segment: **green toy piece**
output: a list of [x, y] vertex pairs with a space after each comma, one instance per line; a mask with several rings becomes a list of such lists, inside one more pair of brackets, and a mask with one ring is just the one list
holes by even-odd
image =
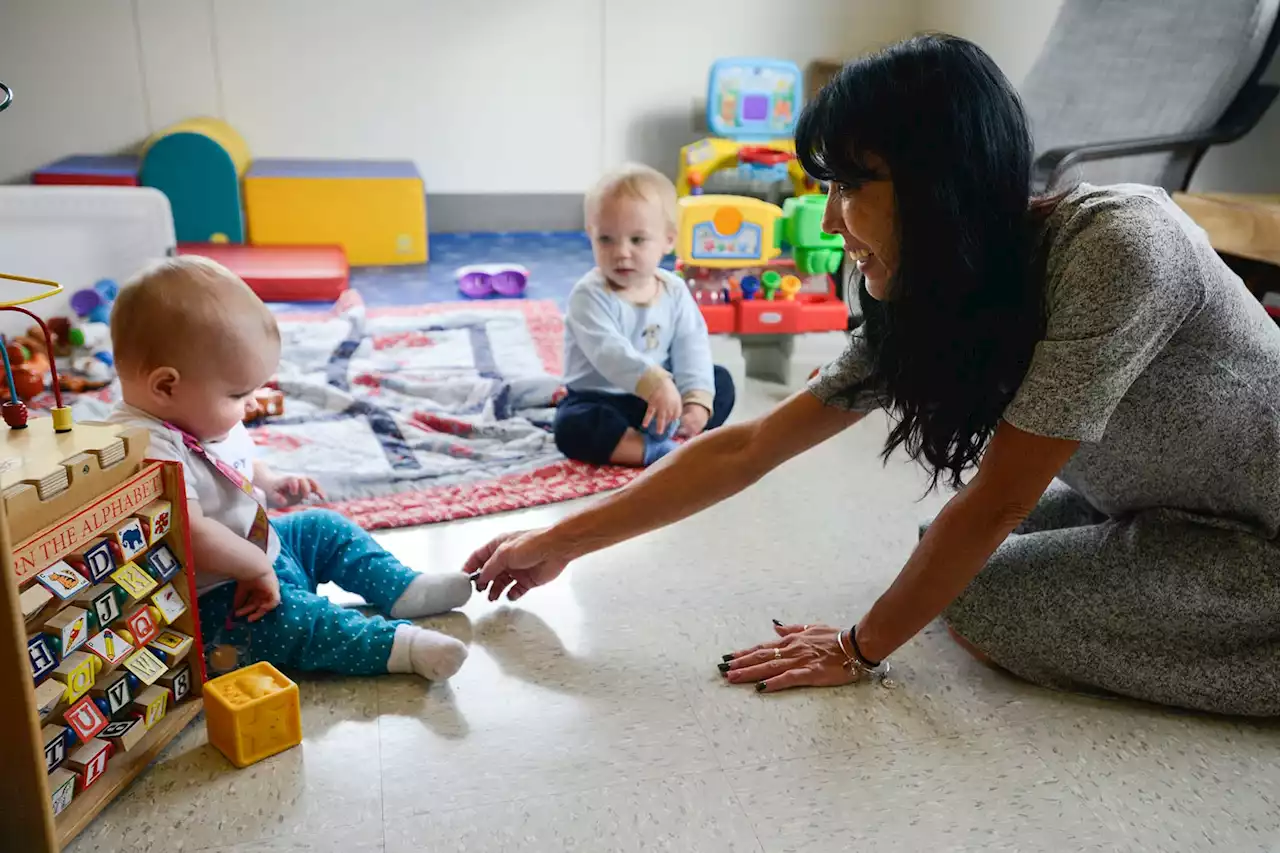
[[778, 231], [783, 242], [791, 246], [797, 272], [804, 275], [833, 274], [839, 269], [844, 248], [843, 239], [838, 235], [823, 233], [821, 225], [827, 199], [826, 195], [808, 194], [786, 199], [783, 204], [783, 214]]
[[780, 285], [782, 276], [775, 270], [767, 270], [762, 275], [760, 279], [765, 300], [773, 300]]

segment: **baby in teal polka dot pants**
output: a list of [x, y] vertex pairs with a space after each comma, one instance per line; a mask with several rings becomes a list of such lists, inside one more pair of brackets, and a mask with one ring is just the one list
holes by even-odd
[[[432, 680], [450, 678], [466, 660], [466, 647], [455, 639], [406, 621], [447, 611], [466, 603], [472, 591], [467, 577], [456, 572], [428, 575], [408, 569], [351, 521], [333, 512], [310, 508], [269, 522], [262, 506], [289, 506], [320, 492], [314, 479], [277, 473], [253, 458], [254, 446], [241, 420], [254, 391], [273, 376], [279, 363], [280, 337], [273, 315], [248, 287], [225, 267], [201, 258], [185, 256], [165, 260], [144, 271], [120, 290], [111, 318], [112, 341], [123, 398], [109, 420], [146, 429], [151, 437], [147, 457], [181, 462], [184, 475], [202, 635], [207, 651], [227, 644], [240, 650], [239, 666], [262, 660], [292, 669], [358, 675], [411, 672]], [[316, 594], [318, 585], [328, 581], [361, 596], [380, 613], [368, 616]]]

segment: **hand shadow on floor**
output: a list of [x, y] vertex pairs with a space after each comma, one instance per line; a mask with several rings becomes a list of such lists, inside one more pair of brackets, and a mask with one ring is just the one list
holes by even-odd
[[598, 658], [575, 655], [569, 652], [557, 632], [535, 613], [516, 607], [504, 606], [476, 620], [474, 628], [474, 644], [485, 651], [505, 674], [539, 687], [574, 696], [615, 696], [637, 680], [624, 674], [626, 685], [613, 683], [609, 677], [613, 668]]

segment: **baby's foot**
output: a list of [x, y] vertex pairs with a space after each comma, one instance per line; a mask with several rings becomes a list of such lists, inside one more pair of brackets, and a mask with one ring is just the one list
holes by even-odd
[[415, 673], [427, 679], [435, 681], [447, 679], [460, 669], [468, 654], [467, 647], [459, 641], [444, 634], [410, 625], [399, 625], [396, 630], [387, 666], [390, 673]]
[[420, 574], [410, 584], [392, 606], [390, 616], [395, 619], [413, 619], [443, 613], [466, 604], [472, 592], [472, 585], [467, 575], [457, 572], [440, 574]]

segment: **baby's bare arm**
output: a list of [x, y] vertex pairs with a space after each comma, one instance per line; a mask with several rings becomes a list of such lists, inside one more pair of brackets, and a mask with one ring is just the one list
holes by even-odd
[[268, 487], [278, 476], [274, 470], [266, 463], [260, 460], [253, 460], [253, 466], [252, 481], [257, 486], [265, 490], [269, 491]]
[[193, 558], [198, 570], [225, 576], [238, 581], [261, 577], [273, 571], [272, 563], [261, 549], [219, 522], [204, 515], [196, 502], [188, 502], [188, 510]]

